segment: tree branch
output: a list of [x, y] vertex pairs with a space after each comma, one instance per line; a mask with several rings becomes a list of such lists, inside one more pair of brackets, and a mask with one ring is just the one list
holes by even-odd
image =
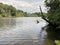
[[40, 12], [42, 19], [43, 19], [47, 22], [52, 26], [57, 27], [58, 25], [56, 23], [54, 24], [48, 20], [47, 20], [43, 14], [41, 7], [42, 6], [38, 6], [40, 7], [41, 14]]

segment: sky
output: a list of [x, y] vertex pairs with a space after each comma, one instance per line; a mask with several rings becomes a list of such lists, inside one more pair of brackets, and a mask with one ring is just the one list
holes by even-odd
[[0, 0], [0, 3], [8, 4], [9, 5], [14, 5], [12, 6], [16, 7], [16, 9], [22, 10], [29, 13], [40, 12], [39, 8], [39, 4], [41, 7], [43, 12], [47, 12], [46, 11], [44, 0]]

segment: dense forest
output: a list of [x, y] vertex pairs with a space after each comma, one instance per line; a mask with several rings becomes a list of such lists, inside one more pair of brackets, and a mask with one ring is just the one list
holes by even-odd
[[[0, 17], [37, 17], [41, 14], [38, 12], [32, 13], [28, 13], [21, 10], [17, 10], [16, 8], [11, 5], [7, 5], [7, 4], [0, 3]], [[45, 13], [44, 12], [44, 14], [45, 14]]]
[[18, 16], [22, 17], [26, 15], [28, 13], [21, 11], [23, 10], [18, 10], [14, 7], [10, 5], [0, 3], [0, 17], [10, 17], [17, 16], [18, 18]]

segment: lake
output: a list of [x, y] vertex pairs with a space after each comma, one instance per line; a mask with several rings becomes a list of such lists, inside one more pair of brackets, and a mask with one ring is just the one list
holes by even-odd
[[[44, 31], [46, 30], [42, 31], [42, 28], [47, 25], [47, 23], [40, 17], [20, 17], [18, 18], [1, 18], [0, 21], [0, 45], [42, 45], [42, 44], [44, 40], [45, 35], [47, 35], [46, 31]], [[38, 19], [39, 23], [37, 25], [37, 21]]]

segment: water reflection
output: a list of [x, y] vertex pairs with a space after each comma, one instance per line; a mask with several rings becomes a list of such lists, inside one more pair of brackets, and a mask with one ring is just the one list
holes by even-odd
[[[44, 32], [41, 31], [43, 26], [47, 25], [46, 24], [46, 22], [40, 18], [34, 17], [36, 18], [33, 17], [31, 18], [14, 18], [6, 19], [8, 18], [3, 19], [5, 18], [1, 19], [0, 19], [3, 24], [3, 25], [0, 29], [0, 44], [7, 45], [41, 45], [44, 39], [43, 39], [46, 32], [42, 31]], [[39, 20], [39, 23], [37, 25], [36, 20]], [[1, 30], [2, 30], [2, 31], [1, 32]]]
[[0, 23], [3, 23], [4, 26], [11, 26], [12, 24], [12, 26], [16, 24], [16, 20], [13, 18], [0, 18]]

